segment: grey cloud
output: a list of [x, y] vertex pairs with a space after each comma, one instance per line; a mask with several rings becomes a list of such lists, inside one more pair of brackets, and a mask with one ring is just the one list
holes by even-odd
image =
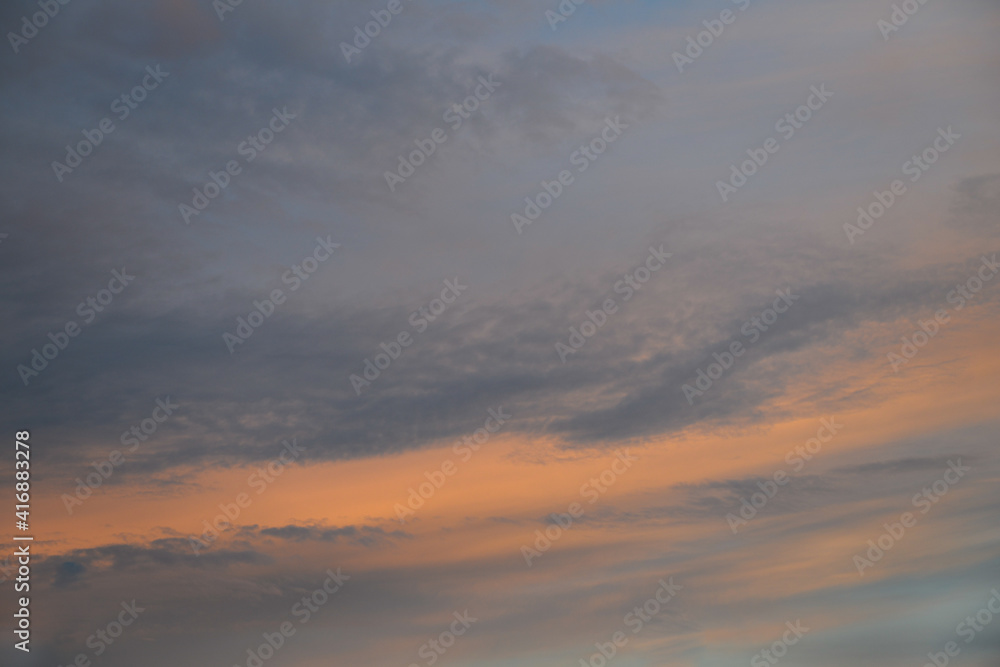
[[259, 530], [259, 535], [267, 537], [275, 537], [285, 540], [300, 542], [305, 541], [337, 542], [342, 540], [353, 542], [368, 547], [377, 546], [391, 539], [409, 538], [413, 536], [401, 530], [387, 531], [379, 526], [355, 526], [351, 525], [340, 527], [304, 526], [291, 524], [281, 527], [263, 528]]
[[270, 558], [261, 553], [250, 551], [233, 551], [220, 549], [197, 555], [192, 551], [188, 540], [180, 538], [164, 538], [152, 541], [149, 545], [129, 544], [115, 544], [92, 548], [75, 550], [45, 559], [40, 566], [42, 576], [52, 581], [58, 586], [85, 583], [89, 578], [103, 577], [110, 573], [144, 570], [155, 567], [173, 568], [178, 567], [205, 569], [225, 568], [237, 564], [261, 564], [270, 562]]
[[[150, 317], [143, 306], [127, 302], [96, 324], [27, 388], [8, 374], [3, 395], [21, 418], [30, 416], [42, 435], [57, 443], [64, 424], [73, 423], [79, 438], [86, 423], [101, 429], [87, 434], [87, 442], [116, 448], [119, 434], [149, 414], [155, 397], [170, 395], [183, 406], [175, 422], [168, 422], [134, 458], [134, 468], [122, 467], [122, 476], [201, 462], [219, 465], [275, 458], [282, 439], [297, 437], [306, 449], [305, 460], [351, 458], [399, 452], [437, 440], [459, 437], [481, 427], [487, 409], [502, 406], [515, 417], [506, 430], [558, 434], [568, 445], [597, 444], [609, 439], [660, 434], [696, 424], [752, 423], [756, 409], [793, 379], [821, 367], [822, 355], [803, 365], [802, 355], [860, 324], [898, 318], [903, 312], [921, 316], [941, 302], [955, 277], [968, 270], [965, 263], [861, 288], [852, 279], [801, 284], [795, 276], [716, 301], [707, 300], [696, 315], [682, 305], [743, 272], [761, 286], [768, 280], [748, 266], [704, 265], [693, 256], [679, 262], [655, 289], [630, 303], [574, 358], [562, 365], [553, 346], [611, 291], [616, 272], [580, 285], [551, 284], [522, 304], [481, 298], [447, 313], [358, 397], [347, 376], [363, 372], [364, 360], [379, 352], [378, 344], [407, 329], [408, 308], [344, 306], [332, 317], [306, 317], [291, 309], [274, 316], [232, 356], [221, 342], [221, 332], [232, 328], [232, 318], [183, 309]], [[775, 288], [789, 285], [802, 298], [693, 407], [687, 404], [680, 387], [739, 335], [741, 323], [771, 303]], [[36, 330], [23, 332], [7, 346], [7, 368], [26, 362], [25, 353], [46, 341]], [[262, 293], [234, 298], [239, 313]], [[82, 395], [77, 387], [96, 377], [101, 383]], [[660, 352], [665, 335], [685, 342]], [[648, 350], [650, 358], [638, 363], [634, 355]], [[864, 394], [848, 400], [870, 401], [876, 397]], [[255, 414], [252, 427], [244, 418]], [[48, 397], [42, 410], [39, 395]]]
[[1000, 231], [1000, 174], [987, 174], [963, 179], [956, 185], [951, 217], [948, 221], [949, 225], [962, 230], [987, 237], [995, 237]]

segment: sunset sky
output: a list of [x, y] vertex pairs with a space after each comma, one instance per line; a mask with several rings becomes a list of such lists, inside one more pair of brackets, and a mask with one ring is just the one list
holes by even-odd
[[0, 664], [18, 667], [362, 667], [730, 667], [734, 665], [921, 667], [939, 653], [960, 667], [1000, 665], [1000, 354], [996, 351], [1000, 311], [1000, 6], [993, 0], [926, 1], [653, 0], [369, 0], [132, 0], [16, 0], [0, 7], [0, 138], [3, 432], [31, 431], [31, 653], [14, 649], [14, 446], [0, 460], [8, 522], [3, 528]]

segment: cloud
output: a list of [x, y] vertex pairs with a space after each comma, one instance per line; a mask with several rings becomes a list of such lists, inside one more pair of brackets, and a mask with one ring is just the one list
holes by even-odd
[[[699, 263], [699, 250], [692, 249], [642, 294], [626, 304], [579, 354], [562, 364], [554, 346], [612, 291], [621, 274], [612, 269], [586, 283], [547, 283], [524, 299], [479, 299], [446, 314], [422, 335], [411, 330], [408, 307], [343, 306], [316, 316], [288, 309], [272, 317], [232, 356], [220, 336], [231, 324], [197, 309], [175, 309], [153, 316], [145, 305], [124, 303], [89, 330], [27, 389], [8, 375], [2, 395], [22, 418], [30, 417], [39, 429], [119, 424], [90, 439], [103, 451], [117, 446], [118, 436], [150, 413], [156, 397], [169, 395], [182, 409], [139, 451], [121, 477], [204, 463], [223, 465], [275, 458], [279, 441], [296, 436], [306, 448], [305, 460], [343, 459], [396, 453], [461, 436], [480, 428], [486, 409], [501, 406], [514, 415], [509, 432], [554, 434], [571, 446], [674, 433], [689, 427], [754, 422], [757, 411], [795, 382], [822, 372], [832, 341], [862, 327], [920, 316], [944, 304], [944, 295], [969, 269], [966, 260], [889, 276], [865, 264], [853, 275], [788, 269], [779, 283], [751, 264]], [[680, 389], [734, 340], [741, 340], [749, 350], [722, 379], [691, 406]], [[415, 343], [358, 396], [348, 378], [364, 371], [364, 361], [404, 329], [415, 333]], [[775, 301], [775, 290], [789, 287], [799, 300], [753, 345], [741, 332], [743, 325]], [[25, 362], [24, 353], [45, 341], [32, 326], [6, 346], [8, 368]], [[712, 297], [710, 291], [742, 275], [743, 294]], [[757, 240], [759, 250], [783, 243], [795, 254], [798, 238]], [[77, 386], [101, 377], [101, 393], [79, 395]], [[248, 305], [261, 294], [247, 293], [233, 300]], [[683, 306], [696, 297], [704, 304], [696, 313]], [[738, 243], [752, 256], [755, 243], [743, 237]], [[869, 395], [851, 398], [856, 403], [873, 400]], [[50, 397], [44, 409], [36, 396]], [[213, 369], [225, 363], [224, 375]]]
[[952, 206], [952, 217], [948, 220], [948, 224], [964, 231], [984, 237], [996, 237], [1000, 230], [1000, 174], [987, 174], [963, 179], [956, 185], [954, 199]]
[[257, 533], [262, 536], [275, 537], [293, 542], [314, 541], [326, 542], [351, 541], [366, 547], [373, 547], [382, 544], [388, 540], [413, 537], [404, 531], [386, 531], [382, 528], [377, 526], [348, 526], [338, 527], [304, 526], [290, 524], [282, 527], [262, 528]]
[[155, 568], [171, 569], [178, 568], [213, 569], [225, 569], [238, 564], [261, 564], [270, 562], [270, 558], [262, 553], [247, 550], [235, 551], [220, 549], [197, 555], [192, 550], [187, 540], [179, 538], [156, 539], [147, 545], [130, 543], [115, 544], [76, 550], [45, 558], [40, 567], [44, 576], [58, 586], [87, 583], [91, 578], [104, 578], [113, 573], [145, 571]]

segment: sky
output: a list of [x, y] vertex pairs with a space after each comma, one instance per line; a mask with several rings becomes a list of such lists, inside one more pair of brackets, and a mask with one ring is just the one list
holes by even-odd
[[[732, 665], [995, 667], [1000, 656], [999, 391], [1000, 253], [1000, 7], [994, 1], [784, 0], [647, 1], [245, 0], [16, 0], [0, 7], [0, 202], [1, 422], [6, 435], [29, 431], [30, 467], [16, 465], [16, 441], [0, 463], [12, 514], [16, 471], [30, 469], [30, 528], [3, 527], [0, 664], [17, 666], [424, 667], [728, 667]], [[15, 625], [18, 536], [30, 535], [30, 653], [16, 648]]]

